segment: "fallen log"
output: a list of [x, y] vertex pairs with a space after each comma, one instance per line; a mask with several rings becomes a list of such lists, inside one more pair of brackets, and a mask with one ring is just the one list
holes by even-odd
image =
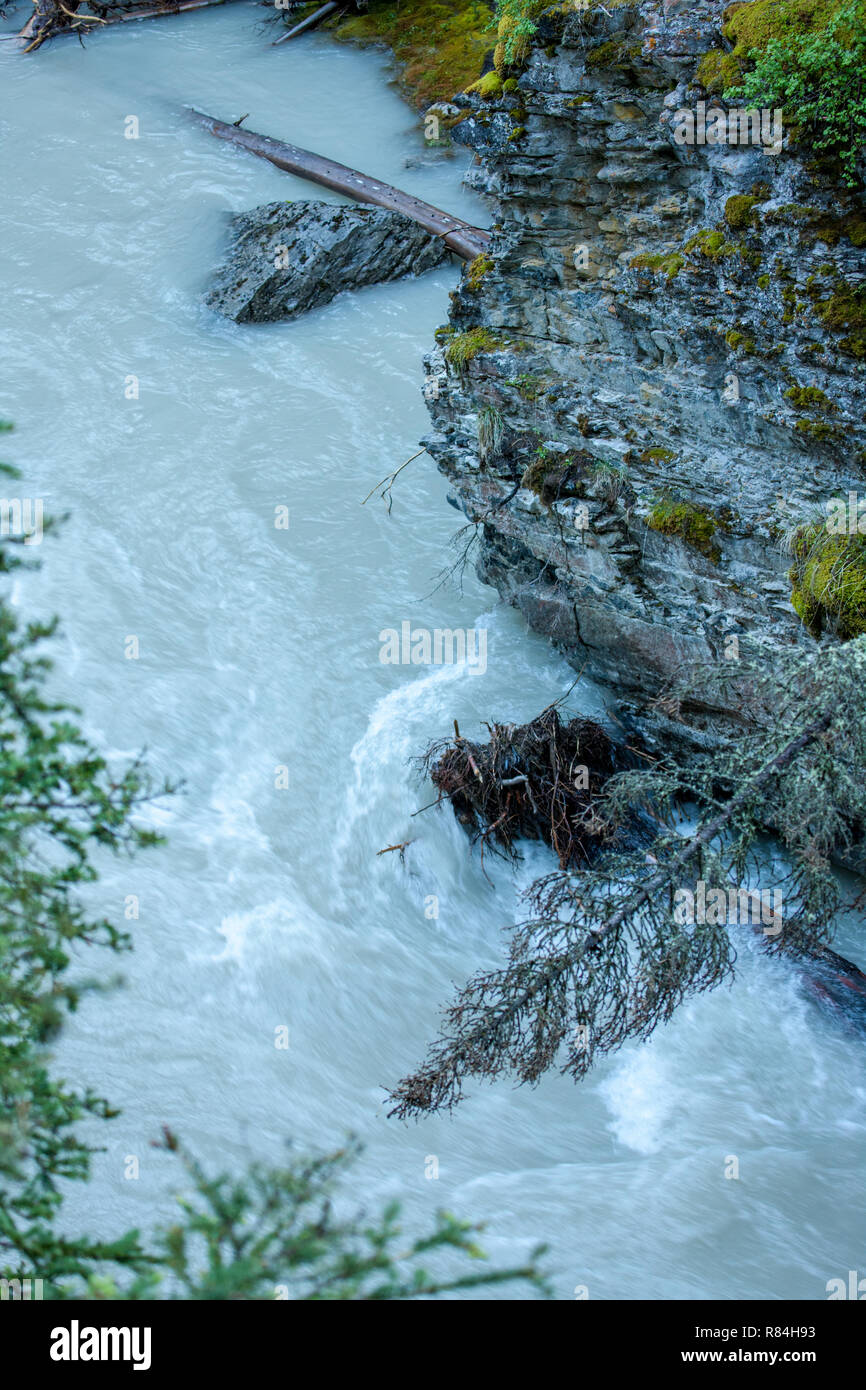
[[82, 29], [169, 15], [230, 3], [232, 0], [170, 0], [166, 3], [131, 5], [105, 16], [79, 13], [82, 0], [64, 0], [63, 5], [56, 0], [34, 0], [34, 12], [16, 37], [22, 40], [37, 39], [23, 51], [33, 51], [49, 38], [65, 33], [79, 33]]
[[444, 241], [446, 246], [464, 259], [471, 261], [489, 247], [491, 237], [489, 232], [453, 217], [444, 211], [390, 185], [327, 158], [293, 145], [225, 123], [194, 108], [186, 107], [194, 119], [212, 134], [264, 158], [282, 170], [321, 185], [359, 202], [371, 204], [404, 214]]
[[276, 46], [300, 35], [315, 27], [331, 14], [335, 12], [339, 7], [335, 0], [328, 0], [328, 2], [294, 26], [289, 31], [273, 42], [272, 46]]

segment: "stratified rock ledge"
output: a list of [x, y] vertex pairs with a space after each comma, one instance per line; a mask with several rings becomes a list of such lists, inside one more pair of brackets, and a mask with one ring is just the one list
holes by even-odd
[[339, 292], [422, 273], [440, 264], [449, 254], [442, 242], [404, 215], [380, 208], [337, 205], [312, 200], [269, 203], [232, 218], [232, 242], [226, 264], [215, 275], [213, 285], [205, 297], [205, 304], [239, 323], [279, 321], [292, 318], [331, 301]]

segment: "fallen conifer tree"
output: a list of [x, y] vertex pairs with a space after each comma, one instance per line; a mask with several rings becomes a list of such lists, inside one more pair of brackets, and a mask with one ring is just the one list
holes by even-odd
[[[721, 748], [681, 765], [666, 758], [617, 770], [612, 753], [579, 720], [577, 730], [547, 715], [509, 736], [494, 724], [491, 744], [434, 745], [425, 759], [434, 781], [469, 831], [512, 850], [517, 836], [540, 836], [556, 851], [563, 867], [534, 884], [527, 895], [531, 916], [514, 930], [507, 964], [470, 980], [447, 1010], [441, 1034], [423, 1065], [394, 1088], [392, 1113], [404, 1118], [455, 1106], [468, 1080], [507, 1076], [534, 1084], [555, 1064], [578, 1080], [602, 1057], [633, 1039], [646, 1039], [685, 999], [732, 979], [737, 951], [731, 925], [757, 927], [770, 950], [791, 955], [813, 983], [813, 993], [863, 1027], [866, 1022], [866, 976], [828, 947], [841, 911], [859, 907], [863, 893], [846, 903], [833, 859], [861, 856], [866, 810], [866, 637], [833, 647], [743, 657], [734, 670], [719, 667], [703, 673], [704, 688], [735, 681], [746, 730]], [[590, 777], [586, 800], [562, 792], [581, 742], [596, 758], [597, 792]], [[761, 866], [769, 826], [779, 841], [786, 867], [773, 875], [771, 915], [763, 918], [766, 871]], [[625, 837], [637, 812], [655, 822], [652, 836]], [[551, 772], [541, 768], [540, 748], [553, 732]], [[526, 799], [518, 805], [513, 793], [519, 785]], [[730, 921], [732, 885], [737, 912]]]

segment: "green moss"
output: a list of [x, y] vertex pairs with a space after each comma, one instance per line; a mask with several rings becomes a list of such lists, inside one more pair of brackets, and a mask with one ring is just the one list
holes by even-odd
[[543, 377], [529, 374], [522, 374], [516, 378], [509, 380], [506, 384], [517, 390], [522, 399], [530, 403], [535, 402], [544, 392], [547, 383]]
[[756, 346], [754, 341], [737, 330], [731, 330], [725, 334], [725, 340], [728, 346], [734, 351], [742, 350], [745, 354], [751, 355], [756, 352]]
[[866, 535], [837, 535], [827, 530], [826, 520], [822, 519], [800, 529], [791, 543], [793, 562], [789, 575], [792, 585], [791, 602], [803, 622], [817, 635], [828, 622], [843, 641], [866, 633]]
[[762, 275], [757, 278], [757, 284], [760, 289], [765, 290], [769, 288], [770, 282], [770, 277], [767, 273]]
[[704, 230], [691, 237], [683, 249], [688, 253], [698, 250], [705, 256], [715, 261], [737, 254], [743, 254], [746, 248], [728, 241], [724, 233], [719, 230]]
[[685, 263], [685, 258], [681, 253], [665, 254], [659, 254], [641, 253], [630, 261], [631, 268], [640, 269], [648, 269], [665, 273], [669, 279], [674, 278]]
[[758, 219], [754, 212], [754, 208], [760, 199], [753, 196], [745, 195], [733, 195], [727, 199], [724, 212], [725, 220], [732, 229], [738, 230], [758, 225]]
[[513, 142], [523, 137], [526, 133], [525, 127], [517, 125], [513, 127], [508, 137], [508, 142]]
[[861, 359], [866, 357], [866, 286], [854, 287], [839, 279], [835, 293], [828, 298], [818, 301], [815, 306], [816, 313], [831, 332], [842, 335], [838, 340], [838, 348], [850, 355]]
[[391, 48], [397, 61], [401, 87], [417, 109], [425, 109], [433, 102], [450, 99], [456, 92], [464, 90], [480, 73], [484, 56], [490, 47], [490, 10], [483, 0], [412, 0], [411, 5], [390, 0], [370, 0], [366, 10], [335, 21], [329, 26], [336, 39], [360, 45], [385, 44]]
[[830, 425], [826, 421], [801, 419], [797, 421], [795, 428], [799, 433], [809, 436], [819, 442], [839, 441], [845, 437], [843, 432], [837, 427]]
[[643, 451], [640, 456], [641, 462], [671, 462], [675, 457], [675, 453], [667, 448], [661, 447], [654, 447]]
[[619, 38], [610, 40], [591, 50], [586, 59], [586, 66], [600, 66], [609, 65], [619, 56], [623, 40]]
[[517, 79], [512, 77], [507, 79], [503, 83], [503, 92], [509, 94], [515, 93], [521, 91]]
[[791, 400], [795, 409], [804, 411], [814, 408], [826, 411], [833, 411], [837, 409], [836, 405], [821, 389], [814, 387], [805, 387], [793, 386], [784, 392], [786, 398]]
[[641, 45], [629, 42], [625, 35], [618, 35], [589, 51], [585, 59], [587, 68], [602, 67], [610, 67], [620, 71], [629, 71], [642, 56]]
[[773, 222], [790, 222], [794, 223], [812, 220], [816, 217], [821, 215], [821, 210], [814, 206], [789, 203], [768, 211], [765, 215], [767, 220]]
[[821, 241], [834, 248], [844, 236], [857, 248], [866, 245], [866, 215], [859, 209], [837, 217], [827, 210], [808, 205], [786, 204], [779, 208], [768, 210], [765, 216], [768, 221], [806, 224], [802, 234], [805, 241], [812, 242]]
[[826, 29], [831, 19], [844, 7], [846, 0], [754, 0], [754, 3], [731, 5], [725, 13], [723, 34], [733, 45], [733, 58], [743, 64], [765, 53], [772, 40], [795, 40]]
[[841, 223], [844, 233], [855, 247], [861, 248], [866, 246], [866, 213], [858, 211], [850, 214], [842, 219]]
[[721, 552], [712, 538], [719, 527], [716, 518], [687, 501], [678, 500], [666, 495], [654, 504], [645, 522], [649, 528], [666, 535], [679, 535], [685, 542], [714, 562], [718, 562]]
[[445, 355], [447, 362], [461, 370], [479, 353], [494, 351], [500, 346], [499, 341], [489, 330], [479, 327], [453, 335], [446, 348]]
[[481, 286], [482, 279], [495, 266], [492, 258], [484, 253], [481, 253], [467, 266], [463, 287], [473, 293], [477, 293]]
[[735, 85], [741, 80], [742, 68], [736, 57], [732, 53], [718, 49], [711, 49], [702, 56], [698, 66], [696, 76], [698, 81], [709, 93], [720, 94], [727, 88]]
[[503, 84], [500, 74], [496, 70], [492, 70], [467, 87], [467, 91], [476, 93], [486, 100], [493, 99], [502, 94]]

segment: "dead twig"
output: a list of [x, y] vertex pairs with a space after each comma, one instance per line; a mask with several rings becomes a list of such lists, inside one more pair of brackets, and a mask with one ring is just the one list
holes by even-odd
[[397, 477], [410, 463], [427, 451], [423, 448], [408, 459], [395, 470], [375, 485], [363, 500], [361, 504], [363, 506], [377, 490], [385, 484], [387, 485], [381, 495], [383, 499], [388, 496], [388, 513], [390, 514], [392, 502], [390, 495], [392, 486]]

